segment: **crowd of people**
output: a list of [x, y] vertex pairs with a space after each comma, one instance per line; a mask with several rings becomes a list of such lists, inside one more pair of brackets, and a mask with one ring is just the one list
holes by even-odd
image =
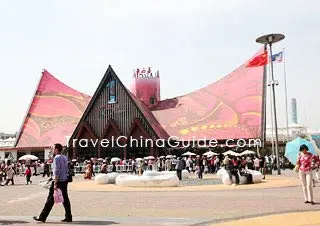
[[14, 163], [10, 160], [6, 160], [5, 162], [0, 163], [0, 185], [3, 186], [9, 185], [10, 181], [12, 186], [13, 184], [14, 186], [14, 176], [25, 176], [26, 178], [26, 183], [27, 185], [32, 183], [31, 177], [33, 176], [42, 175], [43, 177], [47, 176], [48, 178], [52, 176], [51, 163], [50, 161], [45, 162], [45, 161], [41, 162], [40, 160], [36, 161], [20, 161], [16, 163]]
[[[177, 171], [177, 175], [181, 180], [181, 174], [182, 170], [186, 170], [190, 173], [195, 173], [199, 179], [203, 179], [203, 174], [215, 174], [223, 165], [230, 174], [230, 178], [233, 175], [237, 175], [235, 185], [238, 181], [237, 178], [245, 169], [260, 170], [263, 175], [265, 175], [267, 167], [276, 169], [276, 160], [275, 156], [258, 157], [253, 155], [241, 156], [225, 156], [222, 154], [211, 156], [192, 155], [188, 156], [176, 157], [175, 155], [163, 156], [155, 158], [154, 157], [131, 159], [117, 159], [117, 161], [113, 161], [109, 158], [103, 159], [92, 158], [82, 162], [74, 160], [69, 160], [69, 165], [74, 173], [84, 173], [84, 179], [90, 179], [95, 176], [95, 173], [122, 172], [128, 172], [142, 175], [143, 172], [148, 170], [159, 171]], [[9, 160], [5, 163], [0, 164], [0, 184], [3, 185], [14, 184], [14, 175], [26, 176], [26, 184], [31, 184], [32, 182], [31, 177], [41, 174], [44, 177], [49, 177], [52, 175], [51, 166], [51, 161], [43, 162], [39, 161], [26, 161], [13, 163]], [[281, 165], [284, 166], [282, 158], [280, 158]]]
[[[251, 155], [239, 156], [225, 155], [221, 154], [209, 156], [192, 155], [179, 157], [173, 156], [162, 156], [157, 158], [150, 156], [145, 158], [127, 159], [111, 158], [101, 159], [93, 158], [86, 160], [82, 163], [76, 160], [68, 160], [67, 157], [61, 154], [62, 148], [61, 144], [56, 144], [54, 150], [55, 155], [54, 160], [46, 162], [36, 161], [32, 161], [13, 163], [9, 160], [0, 164], [0, 182], [1, 186], [14, 185], [14, 176], [25, 176], [27, 185], [32, 183], [31, 177], [41, 173], [43, 177], [47, 176], [50, 184], [48, 199], [40, 215], [33, 218], [37, 221], [45, 222], [54, 203], [54, 193], [57, 189], [61, 189], [64, 200], [63, 204], [66, 212], [64, 222], [72, 222], [71, 209], [67, 191], [67, 187], [68, 183], [72, 182], [72, 177], [77, 168], [84, 167], [84, 179], [91, 179], [96, 173], [123, 172], [129, 172], [142, 175], [144, 171], [175, 171], [179, 179], [182, 180], [182, 171], [186, 170], [190, 173], [195, 173], [199, 179], [203, 179], [203, 174], [213, 174], [217, 173], [219, 169], [224, 168], [227, 172], [232, 183], [235, 185], [239, 184], [239, 176], [247, 176], [247, 182], [252, 184], [252, 176], [250, 181], [250, 170], [260, 171], [264, 180], [267, 171], [272, 169], [276, 170], [277, 163], [275, 156], [263, 156]], [[315, 180], [320, 181], [318, 170], [320, 166], [320, 162], [319, 157], [309, 152], [307, 145], [301, 145], [300, 150], [295, 169], [299, 174], [305, 200], [305, 203], [309, 203], [314, 204], [313, 192], [312, 187], [315, 186]], [[280, 156], [280, 167], [284, 168], [284, 158]], [[41, 168], [41, 172], [37, 169]]]
[[[230, 174], [231, 175], [238, 175], [245, 172], [246, 169], [260, 171], [265, 176], [266, 172], [276, 168], [276, 160], [275, 156], [261, 156], [259, 157], [254, 155], [240, 156], [233, 156], [220, 154], [213, 156], [203, 156], [197, 155], [193, 156], [178, 157], [170, 155], [166, 157], [164, 156], [156, 158], [149, 157], [144, 159], [140, 158], [134, 159], [119, 159], [116, 161], [112, 161], [108, 158], [104, 159], [98, 159], [94, 158], [84, 161], [83, 163], [79, 162], [74, 162], [74, 167], [79, 169], [78, 172], [82, 172], [81, 167], [84, 171], [84, 179], [90, 179], [97, 173], [120, 172], [124, 172], [142, 175], [143, 172], [148, 170], [157, 171], [177, 171], [177, 175], [181, 180], [181, 171], [186, 170], [190, 173], [195, 173], [199, 179], [203, 179], [203, 174], [215, 174], [221, 167], [225, 167]], [[236, 180], [235, 184], [237, 184]]]

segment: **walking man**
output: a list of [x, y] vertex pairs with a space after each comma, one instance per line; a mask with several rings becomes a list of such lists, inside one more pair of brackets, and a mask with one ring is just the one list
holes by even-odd
[[185, 167], [184, 164], [183, 160], [180, 158], [179, 157], [175, 168], [177, 173], [177, 175], [180, 181], [181, 179], [182, 181], [182, 171], [184, 168]]
[[52, 166], [53, 178], [53, 180], [49, 190], [49, 194], [47, 200], [43, 209], [41, 213], [38, 217], [33, 217], [34, 220], [38, 221], [45, 222], [54, 204], [54, 197], [53, 197], [55, 189], [60, 189], [62, 193], [64, 201], [63, 204], [65, 211], [65, 219], [61, 221], [64, 222], [72, 222], [71, 206], [70, 203], [67, 190], [68, 180], [68, 161], [67, 157], [61, 154], [62, 150], [62, 145], [60, 144], [55, 144], [54, 147], [54, 155], [55, 155]]

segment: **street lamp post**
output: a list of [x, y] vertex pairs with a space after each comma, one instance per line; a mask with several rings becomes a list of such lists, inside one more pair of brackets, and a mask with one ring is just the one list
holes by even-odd
[[[280, 164], [279, 158], [278, 141], [278, 132], [277, 121], [276, 106], [275, 87], [276, 86], [278, 82], [275, 80], [274, 81], [273, 62], [271, 58], [271, 75], [272, 80], [270, 83], [270, 85], [272, 86], [272, 90], [273, 110], [274, 115], [275, 135], [275, 149], [276, 155], [277, 167], [278, 175], [281, 175]], [[256, 42], [262, 44], [268, 44], [269, 46], [270, 51], [270, 55], [272, 58], [272, 44], [280, 41], [284, 39], [286, 37], [282, 34], [269, 34], [260, 37], [256, 39]]]
[[[274, 83], [274, 81], [270, 81], [269, 79], [268, 84], [269, 88], [270, 86], [270, 107], [271, 123], [271, 128], [272, 140], [271, 138], [272, 146], [272, 153], [275, 157], [275, 147], [274, 142], [275, 144], [274, 139], [275, 141], [274, 134], [274, 122], [273, 109], [272, 92], [271, 93], [272, 89], [272, 83]], [[278, 83], [279, 82], [275, 81], [275, 84], [278, 85]], [[270, 71], [269, 69], [269, 74], [271, 75]]]

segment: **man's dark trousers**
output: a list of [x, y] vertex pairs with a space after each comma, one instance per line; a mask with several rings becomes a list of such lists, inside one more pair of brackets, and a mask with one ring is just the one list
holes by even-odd
[[182, 181], [182, 170], [175, 170], [177, 171], [177, 175], [180, 181], [181, 179]]
[[[57, 185], [57, 189], [58, 187], [61, 191], [64, 199], [63, 205], [65, 209], [65, 218], [68, 219], [72, 219], [71, 211], [71, 207], [67, 191], [67, 187], [68, 183], [67, 181], [63, 182], [58, 182]], [[52, 182], [52, 183], [49, 190], [49, 195], [48, 195], [46, 203], [39, 217], [40, 220], [46, 221], [47, 218], [54, 204], [54, 196], [53, 198], [54, 190], [54, 182]]]
[[238, 170], [235, 169], [231, 171], [232, 173], [233, 176], [234, 174], [236, 181], [236, 182], [234, 183], [239, 184], [240, 180], [239, 181], [240, 178], [239, 177]]

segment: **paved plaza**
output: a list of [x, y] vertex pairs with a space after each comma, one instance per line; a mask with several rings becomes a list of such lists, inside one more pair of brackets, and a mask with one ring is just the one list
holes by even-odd
[[[70, 197], [74, 219], [73, 225], [151, 225], [233, 225], [232, 221], [237, 219], [300, 211], [315, 211], [320, 210], [320, 187], [315, 187], [315, 202], [319, 201], [319, 205], [312, 206], [303, 203], [302, 189], [298, 186], [297, 179], [293, 176], [269, 176], [266, 182], [257, 187], [259, 185], [234, 186], [214, 185], [203, 185], [201, 189], [197, 190], [197, 186], [180, 187], [171, 189], [130, 189], [118, 188], [114, 185], [108, 185], [102, 189], [98, 189], [94, 183], [77, 178], [70, 186]], [[0, 205], [0, 225], [38, 225], [32, 220], [32, 216], [39, 214], [46, 200], [48, 190], [37, 185], [41, 177], [33, 177], [33, 184], [26, 186], [23, 177], [16, 177], [16, 185], [0, 187], [1, 200]], [[55, 205], [48, 219], [47, 224], [52, 225], [57, 225], [64, 215], [63, 205]], [[237, 221], [237, 225], [251, 225]], [[284, 222], [277, 225], [289, 225]], [[272, 183], [279, 185], [272, 187]]]

